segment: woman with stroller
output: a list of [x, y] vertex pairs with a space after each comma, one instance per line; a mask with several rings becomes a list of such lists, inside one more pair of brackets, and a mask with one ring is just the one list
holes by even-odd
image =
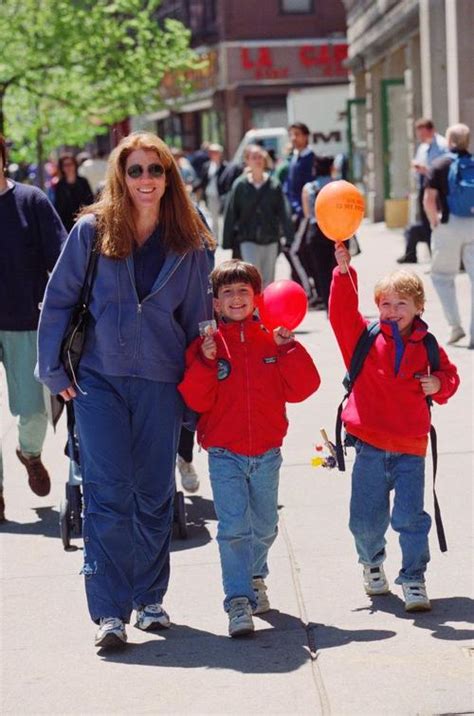
[[[40, 321], [38, 375], [52, 393], [61, 395], [65, 401], [73, 400], [79, 441], [84, 497], [84, 578], [90, 616], [99, 627], [94, 641], [97, 647], [122, 646], [127, 640], [125, 626], [136, 609], [136, 627], [143, 630], [167, 628], [171, 620], [162, 605], [169, 581], [169, 555], [175, 485], [175, 460], [184, 407], [176, 386], [183, 377], [186, 347], [199, 333], [199, 322], [212, 317], [211, 295], [208, 290], [209, 259], [207, 250], [216, 244], [190, 199], [168, 145], [151, 133], [136, 133], [124, 138], [110, 156], [105, 186], [99, 201], [83, 210], [69, 237], [47, 285]], [[60, 357], [62, 340], [79, 297], [93, 246], [100, 252], [89, 305], [90, 317], [84, 349], [74, 380], [70, 380]]]

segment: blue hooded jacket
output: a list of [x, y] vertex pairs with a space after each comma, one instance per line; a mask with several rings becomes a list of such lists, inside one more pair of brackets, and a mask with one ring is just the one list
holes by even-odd
[[[89, 307], [91, 315], [80, 365], [106, 375], [139, 377], [156, 381], [177, 383], [181, 381], [184, 372], [186, 348], [199, 333], [198, 322], [212, 318], [212, 291], [209, 280], [210, 262], [209, 252], [203, 246], [203, 250], [191, 250], [183, 255], [168, 252], [161, 270], [150, 292], [140, 303], [136, 289], [132, 254], [125, 259], [112, 259], [100, 254]], [[41, 313], [38, 334], [38, 356], [37, 377], [55, 395], [72, 384], [60, 360], [61, 344], [73, 310], [79, 298], [91, 249], [95, 238], [95, 219], [91, 214], [82, 218], [72, 230], [47, 285]]]

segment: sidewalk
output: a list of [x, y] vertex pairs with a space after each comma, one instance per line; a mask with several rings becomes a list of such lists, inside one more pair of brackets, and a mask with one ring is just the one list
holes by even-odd
[[[314, 357], [324, 381], [319, 391], [302, 405], [289, 405], [290, 431], [285, 443], [280, 496], [280, 533], [270, 555], [269, 593], [274, 610], [256, 619], [257, 633], [249, 639], [229, 640], [222, 600], [215, 520], [204, 452], [196, 452], [195, 463], [202, 479], [199, 495], [187, 498], [189, 540], [173, 542], [171, 585], [164, 604], [171, 614], [173, 629], [155, 636], [128, 627], [129, 645], [122, 653], [99, 656], [93, 646], [94, 625], [88, 619], [81, 576], [82, 549], [79, 540], [75, 551], [64, 552], [58, 536], [58, 509], [67, 475], [67, 459], [62, 455], [66, 426], [48, 437], [43, 457], [53, 476], [52, 495], [40, 500], [29, 491], [24, 470], [14, 455], [16, 428], [6, 408], [3, 373], [0, 382], [7, 524], [0, 526], [2, 549], [2, 671], [0, 709], [3, 714], [302, 714], [423, 716], [474, 712], [473, 677], [473, 469], [473, 351], [466, 350], [467, 338], [448, 350], [461, 375], [462, 387], [448, 405], [433, 409], [439, 444], [438, 492], [450, 551], [441, 556], [433, 530], [428, 585], [434, 611], [426, 614], [406, 615], [397, 585], [389, 596], [370, 599], [363, 593], [361, 573], [347, 526], [352, 454], [345, 474], [309, 466], [321, 425], [333, 434], [336, 407], [342, 395], [343, 365], [324, 312], [310, 312], [297, 333]], [[383, 224], [365, 224], [359, 234], [363, 253], [352, 261], [360, 276], [361, 307], [366, 316], [377, 314], [372, 299], [373, 283], [381, 274], [396, 267], [395, 258], [404, 252], [401, 233], [386, 230]], [[425, 263], [416, 267], [424, 278], [428, 296], [425, 317], [441, 343], [448, 333]], [[393, 583], [399, 567], [399, 548], [393, 533], [388, 534], [387, 574]], [[457, 279], [466, 326], [469, 286], [464, 273]], [[431, 460], [427, 464], [427, 507], [432, 514]], [[279, 277], [288, 275], [283, 257], [279, 259]]]

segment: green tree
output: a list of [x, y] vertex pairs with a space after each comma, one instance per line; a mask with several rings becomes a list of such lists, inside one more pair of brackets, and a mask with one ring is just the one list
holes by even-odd
[[171, 73], [183, 92], [189, 90], [185, 71], [199, 66], [197, 58], [189, 47], [190, 32], [179, 22], [168, 19], [161, 28], [153, 15], [162, 0], [1, 0], [0, 5], [0, 131], [14, 141], [16, 159], [25, 159], [50, 150], [62, 144], [82, 145], [109, 125], [126, 117], [147, 111], [161, 103], [160, 84], [165, 73]]

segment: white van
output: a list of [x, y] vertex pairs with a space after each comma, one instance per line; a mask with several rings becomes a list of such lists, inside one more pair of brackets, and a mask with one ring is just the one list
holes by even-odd
[[286, 147], [289, 142], [289, 138], [287, 129], [283, 127], [277, 127], [275, 128], [270, 128], [252, 129], [246, 132], [237, 149], [233, 158], [233, 162], [239, 163], [243, 161], [243, 153], [246, 146], [250, 144], [257, 143], [265, 148], [277, 161], [285, 158]]

